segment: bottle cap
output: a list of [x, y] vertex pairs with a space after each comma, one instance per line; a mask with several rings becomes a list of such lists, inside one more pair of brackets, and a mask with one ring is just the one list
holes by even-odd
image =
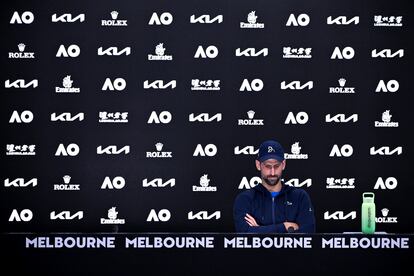
[[375, 197], [374, 193], [370, 192], [367, 192], [363, 193], [363, 203], [374, 203], [374, 199]]

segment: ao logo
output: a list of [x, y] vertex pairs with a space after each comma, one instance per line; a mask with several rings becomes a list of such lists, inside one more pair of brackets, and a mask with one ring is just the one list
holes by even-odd
[[335, 47], [335, 48], [331, 56], [331, 59], [351, 59], [354, 57], [355, 53], [354, 49], [351, 47], [345, 47], [345, 48], [341, 50], [339, 47]]
[[8, 221], [11, 222], [13, 221], [22, 222], [20, 221], [27, 222], [33, 219], [33, 214], [31, 210], [29, 209], [24, 209], [19, 212], [15, 209], [13, 209]]
[[75, 156], [79, 154], [80, 150], [79, 146], [73, 142], [66, 147], [62, 144], [59, 145], [55, 154], [55, 156]]
[[394, 92], [398, 91], [399, 87], [399, 82], [396, 80], [390, 80], [386, 83], [385, 84], [384, 80], [380, 80], [375, 91], [376, 92]]
[[72, 58], [76, 57], [80, 55], [80, 47], [74, 44], [73, 45], [69, 45], [66, 50], [65, 45], [60, 45], [60, 46], [57, 52], [56, 57], [72, 57]]
[[198, 46], [197, 50], [194, 56], [194, 58], [215, 58], [217, 57], [219, 52], [217, 47], [212, 45], [207, 47], [204, 51], [204, 49], [202, 45]]
[[250, 83], [248, 79], [244, 79], [241, 86], [239, 91], [260, 91], [263, 89], [264, 85], [263, 81], [260, 79], [253, 79]]
[[171, 13], [167, 12], [165, 12], [160, 15], [159, 15], [155, 12], [153, 12], [148, 24], [151, 25], [170, 25], [173, 21], [173, 17]]
[[238, 189], [250, 189], [262, 183], [262, 181], [260, 177], [254, 176], [256, 177], [253, 177], [249, 180], [247, 177], [243, 177], [238, 187]]
[[172, 118], [172, 117], [171, 113], [167, 111], [163, 111], [158, 115], [156, 111], [152, 111], [152, 112], [147, 122], [148, 124], [153, 123], [159, 124], [160, 123], [167, 124], [171, 122]]
[[23, 111], [19, 114], [18, 111], [14, 110], [9, 121], [9, 123], [31, 123], [34, 117], [32, 112], [27, 110]]
[[101, 186], [101, 189], [121, 189], [125, 186], [126, 182], [124, 178], [120, 176], [117, 176], [112, 179], [108, 176], [106, 176]]
[[31, 24], [34, 20], [34, 16], [32, 12], [28, 11], [23, 12], [21, 16], [19, 14], [17, 11], [15, 11], [10, 21], [10, 24], [16, 24], [14, 23], [21, 24]]
[[307, 113], [302, 111], [303, 112], [298, 112], [295, 116], [293, 112], [289, 112], [289, 113], [285, 121], [285, 124], [305, 124], [308, 122], [309, 118], [308, 114]]
[[374, 189], [381, 189], [386, 190], [384, 189], [392, 190], [396, 188], [398, 184], [398, 183], [397, 179], [393, 177], [389, 177], [384, 180], [382, 177], [379, 177], [377, 180], [376, 185], [375, 183]]
[[106, 79], [102, 87], [102, 89], [103, 91], [108, 90], [114, 91], [113, 90], [121, 91], [125, 89], [127, 84], [124, 78], [117, 78], [112, 81], [111, 80], [110, 78], [106, 78]]
[[167, 209], [162, 209], [158, 212], [155, 211], [155, 209], [151, 209], [146, 221], [150, 222], [151, 221], [160, 222], [158, 221], [164, 222], [168, 221], [171, 218], [171, 214], [169, 210]]
[[307, 26], [310, 22], [310, 17], [306, 14], [301, 14], [296, 17], [295, 16], [294, 14], [290, 14], [290, 15], [287, 21], [286, 26]]
[[206, 155], [210, 157], [215, 156], [217, 153], [217, 147], [213, 144], [209, 144], [204, 147], [200, 144], [199, 143], [196, 147], [195, 152], [194, 150], [193, 156], [206, 156]]
[[332, 149], [329, 155], [331, 157], [337, 156], [338, 157], [350, 157], [353, 153], [353, 148], [351, 145], [347, 144], [343, 145], [340, 149], [339, 146], [336, 144], [335, 144]]

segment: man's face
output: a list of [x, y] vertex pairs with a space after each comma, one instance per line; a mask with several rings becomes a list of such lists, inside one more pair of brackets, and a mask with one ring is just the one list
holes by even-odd
[[286, 164], [285, 160], [281, 162], [275, 159], [269, 159], [265, 161], [260, 163], [257, 159], [256, 161], [256, 165], [257, 169], [261, 172], [261, 177], [265, 182], [267, 184], [271, 186], [272, 186], [276, 185], [279, 181], [282, 175], [282, 171], [284, 170]]

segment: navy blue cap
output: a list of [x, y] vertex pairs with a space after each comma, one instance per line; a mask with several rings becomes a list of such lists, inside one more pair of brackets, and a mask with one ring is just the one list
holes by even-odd
[[285, 160], [284, 155], [284, 150], [280, 143], [276, 141], [272, 140], [269, 140], [262, 143], [259, 148], [258, 156], [257, 160], [261, 162], [263, 162], [269, 159], [275, 159], [281, 162]]

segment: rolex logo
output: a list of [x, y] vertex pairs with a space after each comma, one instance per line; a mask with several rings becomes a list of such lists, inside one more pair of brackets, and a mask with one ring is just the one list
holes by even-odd
[[63, 180], [65, 184], [69, 184], [71, 179], [72, 178], [68, 175], [65, 175], [63, 178]]
[[248, 117], [249, 119], [253, 119], [255, 114], [255, 113], [256, 112], [251, 110], [247, 112]]
[[158, 143], [154, 146], [156, 146], [156, 150], [158, 151], [162, 151], [163, 145], [162, 143]]
[[22, 43], [20, 43], [19, 45], [18, 43], [18, 48], [20, 52], [23, 52], [25, 49], [26, 45]]
[[112, 11], [111, 14], [112, 19], [115, 20], [117, 19], [119, 13], [116, 11]]
[[342, 78], [338, 80], [340, 87], [344, 87], [346, 82], [346, 79]]

